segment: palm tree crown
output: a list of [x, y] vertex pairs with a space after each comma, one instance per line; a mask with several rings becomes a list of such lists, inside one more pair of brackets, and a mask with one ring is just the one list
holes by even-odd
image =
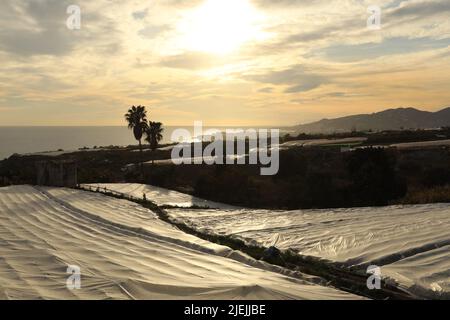
[[164, 130], [161, 122], [154, 122], [150, 121], [149, 124], [148, 128], [146, 130], [146, 141], [149, 142], [151, 150], [155, 150], [158, 146], [159, 142], [162, 140], [163, 136], [162, 134]]
[[128, 128], [133, 130], [133, 133], [136, 140], [141, 141], [143, 134], [148, 127], [147, 122], [147, 112], [144, 106], [132, 106], [125, 115], [125, 118], [128, 124]]
[[148, 128], [147, 119], [147, 112], [144, 106], [132, 106], [125, 115], [125, 118], [128, 124], [128, 128], [133, 130], [134, 138], [139, 141], [140, 158], [141, 162], [140, 164], [141, 178], [143, 178], [144, 174], [142, 160], [142, 145], [141, 141], [143, 134]]

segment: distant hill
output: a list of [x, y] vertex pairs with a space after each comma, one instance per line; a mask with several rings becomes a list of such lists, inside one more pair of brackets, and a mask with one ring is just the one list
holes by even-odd
[[406, 108], [390, 109], [371, 114], [362, 114], [333, 119], [325, 119], [315, 122], [307, 124], [295, 126], [294, 130], [298, 132], [311, 133], [319, 133], [348, 132], [353, 130], [364, 131], [371, 130], [375, 131], [407, 129], [416, 129], [437, 128], [445, 126], [450, 126], [450, 107], [437, 112], [422, 111], [414, 108]]

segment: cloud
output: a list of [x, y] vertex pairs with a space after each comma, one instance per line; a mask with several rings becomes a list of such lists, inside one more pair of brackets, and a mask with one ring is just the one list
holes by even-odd
[[68, 53], [74, 45], [65, 32], [65, 27], [66, 9], [70, 2], [63, 0], [27, 1], [17, 1], [14, 6], [7, 0], [2, 4], [3, 14], [19, 21], [11, 26], [4, 26], [5, 22], [1, 23], [0, 40], [0, 50], [6, 51], [12, 53], [26, 56], [30, 55], [49, 54], [60, 55]]
[[320, 86], [324, 83], [323, 79], [320, 77], [314, 76], [310, 76], [307, 81], [303, 81], [304, 83], [297, 85], [291, 86], [283, 92], [288, 93], [295, 93], [306, 92], [314, 89], [319, 87]]
[[102, 15], [98, 7], [107, 9], [110, 2], [98, 2], [94, 7], [90, 1], [82, 0], [78, 1], [81, 11], [81, 30], [69, 30], [66, 25], [68, 16], [67, 11], [68, 6], [74, 4], [69, 0], [37, 0], [33, 1], [23, 0], [4, 0], [0, 8], [5, 10], [1, 13], [6, 19], [0, 21], [0, 51], [22, 56], [48, 55], [59, 56], [68, 55], [78, 48], [83, 47], [97, 48], [102, 52], [110, 53], [113, 48], [118, 50], [121, 46], [117, 42], [118, 31], [117, 22]]
[[64, 36], [57, 32], [46, 30], [42, 32], [33, 33], [21, 31], [17, 31], [13, 34], [6, 34], [0, 35], [1, 40], [0, 49], [12, 53], [25, 56], [34, 55], [62, 55], [70, 52], [73, 47], [72, 43], [66, 40]]
[[298, 7], [312, 6], [314, 5], [323, 4], [328, 2], [330, 1], [322, 0], [253, 0], [253, 3], [257, 6], [263, 8], [282, 8], [295, 6]]
[[308, 42], [315, 41], [329, 37], [333, 33], [340, 29], [334, 25], [331, 26], [321, 27], [314, 30], [305, 32], [306, 31], [304, 31], [287, 36], [283, 41], [287, 43], [296, 43], [300, 42], [303, 43]]
[[375, 42], [350, 45], [335, 45], [319, 50], [319, 52], [323, 52], [329, 60], [348, 62], [354, 62], [359, 60], [372, 59], [384, 56], [399, 54], [407, 54], [412, 52], [417, 53], [421, 51], [443, 48], [445, 48], [450, 45], [450, 38], [436, 40], [428, 37], [422, 38], [414, 38], [398, 37], [396, 38], [387, 38], [378, 43], [373, 43]]
[[195, 7], [199, 5], [205, 1], [206, 0], [192, 0], [188, 1], [184, 0], [165, 0], [164, 3], [164, 5], [168, 7], [183, 8], [190, 8]]
[[169, 25], [150, 25], [138, 31], [139, 35], [145, 38], [152, 39], [156, 37], [165, 32], [172, 30], [172, 27]]
[[246, 79], [249, 80], [276, 85], [286, 85], [289, 87], [283, 92], [288, 93], [293, 93], [304, 92], [312, 90], [329, 81], [322, 76], [306, 71], [303, 65], [296, 65], [292, 67], [284, 70], [278, 71], [271, 71], [266, 73], [249, 75], [245, 76]]
[[431, 16], [443, 14], [448, 14], [450, 10], [450, 1], [446, 0], [441, 0], [433, 1], [428, 0], [426, 1], [405, 1], [400, 4], [400, 6], [396, 8], [389, 12], [388, 17], [391, 19], [405, 17], [411, 17], [426, 18]]
[[[71, 124], [83, 124], [89, 119], [94, 122], [99, 118], [91, 115], [107, 114], [102, 123], [121, 124], [123, 107], [131, 103], [147, 104], [153, 107], [161, 121], [179, 124], [188, 111], [189, 119], [202, 116], [206, 121], [220, 117], [210, 106], [220, 107], [224, 119], [233, 119], [239, 123], [252, 122], [270, 123], [279, 119], [286, 123], [314, 113], [336, 115], [375, 108], [417, 103], [429, 108], [450, 102], [447, 85], [450, 81], [449, 46], [450, 23], [447, 19], [450, 1], [446, 0], [381, 0], [377, 2], [382, 8], [382, 31], [369, 31], [366, 27], [368, 0], [251, 0], [260, 16], [254, 27], [268, 36], [249, 41], [230, 55], [217, 55], [188, 51], [182, 39], [189, 28], [180, 28], [180, 19], [205, 0], [124, 1], [114, 0], [0, 0], [0, 100], [2, 105], [23, 110], [0, 120], [6, 124], [15, 117], [31, 124], [38, 115], [35, 108], [47, 106], [46, 111], [64, 114], [66, 106], [71, 105], [72, 114], [81, 113]], [[67, 5], [75, 3], [82, 8], [82, 29], [75, 32], [66, 29]], [[303, 101], [301, 109], [295, 99]], [[261, 111], [255, 120], [255, 110]]]
[[133, 18], [137, 20], [141, 20], [147, 17], [148, 15], [148, 10], [147, 8], [139, 11], [136, 11], [132, 13]]
[[223, 64], [223, 60], [212, 55], [204, 53], [198, 52], [185, 52], [187, 53], [165, 57], [160, 63], [161, 66], [178, 69], [199, 70], [212, 68]]
[[259, 89], [258, 92], [263, 93], [271, 93], [273, 92], [273, 88], [271, 87], [266, 87]]

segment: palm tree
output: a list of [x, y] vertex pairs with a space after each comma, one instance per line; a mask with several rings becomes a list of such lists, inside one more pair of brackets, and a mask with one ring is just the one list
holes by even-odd
[[148, 129], [147, 118], [147, 112], [144, 106], [132, 106], [125, 115], [125, 118], [128, 124], [128, 128], [133, 130], [134, 138], [139, 141], [139, 147], [141, 159], [141, 165], [140, 163], [141, 172], [141, 176], [143, 176], [142, 153], [142, 145], [141, 140], [144, 133]]
[[[163, 136], [162, 134], [164, 130], [161, 122], [154, 122], [150, 121], [148, 127], [145, 132], [146, 136], [145, 141], [149, 142], [151, 150], [154, 152], [157, 148], [160, 141], [162, 140]], [[154, 161], [152, 158], [152, 163], [154, 163]]]

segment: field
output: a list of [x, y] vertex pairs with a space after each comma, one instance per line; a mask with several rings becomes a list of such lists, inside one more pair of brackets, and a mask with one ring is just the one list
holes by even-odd
[[[210, 206], [216, 210], [176, 208], [166, 210], [174, 221], [182, 222], [204, 233], [230, 236], [243, 240], [249, 244], [256, 244], [266, 247], [275, 246], [281, 250], [291, 249], [303, 256], [313, 257], [363, 273], [370, 264], [381, 267], [382, 277], [411, 294], [424, 298], [449, 298], [450, 291], [450, 204], [418, 205], [335, 209], [277, 211], [273, 210], [235, 209], [227, 209]], [[128, 188], [136, 190], [139, 185], [108, 184], [107, 188], [123, 192]], [[163, 193], [159, 193], [158, 202], [177, 204], [172, 197], [164, 198]], [[187, 204], [183, 199], [177, 203], [181, 205]], [[149, 191], [155, 187], [145, 186]]]
[[[135, 203], [77, 190], [26, 186], [0, 187], [0, 299], [309, 299], [359, 299], [360, 297], [317, 284], [319, 279], [257, 261], [243, 254], [189, 235], [162, 221], [151, 211]], [[81, 289], [69, 290], [66, 286], [68, 265], [80, 266], [81, 273]]]
[[184, 210], [176, 209], [168, 210], [170, 216], [175, 220], [181, 221], [204, 232], [232, 236], [244, 240], [249, 243], [257, 243], [266, 247], [275, 246], [280, 249], [292, 249], [301, 255], [315, 257], [363, 272], [370, 264], [381, 267], [383, 278], [389, 278], [398, 283], [399, 287], [424, 298], [449, 297], [450, 289], [450, 204], [433, 204], [429, 205], [323, 210], [273, 211], [263, 210]]
[[102, 184], [84, 184], [83, 187], [91, 187], [93, 191], [99, 188], [104, 188], [142, 199], [145, 195], [147, 199], [150, 199], [159, 206], [190, 207], [199, 207], [223, 209], [237, 209], [237, 207], [221, 203], [206, 200], [186, 194], [171, 190], [154, 186], [135, 183], [111, 184], [106, 183]]

